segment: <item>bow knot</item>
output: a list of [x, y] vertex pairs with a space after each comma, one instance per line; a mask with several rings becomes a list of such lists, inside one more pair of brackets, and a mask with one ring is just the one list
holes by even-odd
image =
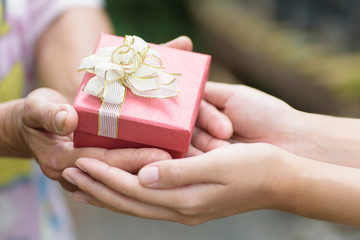
[[180, 74], [176, 74], [164, 72], [162, 65], [160, 54], [154, 50], [142, 39], [136, 36], [125, 36], [123, 45], [119, 46], [101, 48], [94, 54], [83, 58], [78, 71], [87, 71], [96, 75], [89, 80], [83, 90], [92, 95], [99, 97], [103, 102], [122, 105], [125, 97], [127, 87], [136, 95], [141, 97], [156, 98], [166, 98], [178, 96], [179, 88]]

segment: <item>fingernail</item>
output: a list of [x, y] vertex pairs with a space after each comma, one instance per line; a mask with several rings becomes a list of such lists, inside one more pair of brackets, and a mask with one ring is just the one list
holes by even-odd
[[63, 131], [66, 117], [67, 117], [67, 112], [65, 111], [61, 111], [58, 113], [57, 114], [55, 118], [55, 126], [58, 131]]
[[141, 169], [138, 175], [138, 176], [142, 184], [146, 185], [150, 185], [155, 183], [158, 182], [159, 178], [159, 171], [158, 167], [148, 167]]
[[76, 185], [75, 181], [68, 175], [65, 175], [64, 173], [63, 177], [69, 182], [74, 185]]
[[87, 198], [87, 194], [86, 194], [82, 192], [74, 192], [73, 195], [73, 199], [77, 202], [83, 204], [89, 204], [89, 202], [85, 199]]

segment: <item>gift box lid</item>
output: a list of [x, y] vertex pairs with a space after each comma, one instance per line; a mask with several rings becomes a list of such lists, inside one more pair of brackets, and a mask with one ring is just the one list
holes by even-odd
[[[135, 95], [128, 88], [118, 119], [118, 131], [117, 138], [128, 141], [147, 145], [187, 153], [199, 108], [200, 102], [202, 97], [204, 85], [208, 77], [209, 69], [211, 60], [211, 56], [167, 47], [161, 45], [149, 44], [151, 48], [159, 51], [165, 72], [176, 73], [181, 73], [181, 81], [180, 92], [178, 96], [169, 98], [161, 99], [140, 97]], [[84, 132], [96, 135], [98, 134], [99, 118], [98, 114], [102, 103], [100, 99], [81, 90], [94, 75], [86, 72], [74, 102], [74, 108], [78, 111], [79, 121], [76, 131]], [[96, 47], [95, 52], [100, 48], [112, 46], [120, 46], [123, 42], [123, 38], [117, 36], [102, 34]]]

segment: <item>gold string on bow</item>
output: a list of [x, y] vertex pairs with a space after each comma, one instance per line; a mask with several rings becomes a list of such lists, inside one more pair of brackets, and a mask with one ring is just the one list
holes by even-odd
[[168, 73], [163, 71], [160, 55], [156, 50], [150, 49], [150, 46], [143, 40], [136, 36], [125, 36], [123, 45], [117, 46], [100, 48], [95, 54], [83, 58], [78, 71], [87, 71], [96, 75], [88, 81], [83, 91], [100, 98], [102, 102], [99, 112], [98, 123], [98, 135], [113, 138], [118, 138], [118, 124], [120, 111], [126, 95], [126, 89], [128, 88], [137, 96], [149, 98], [168, 98], [177, 96], [180, 92], [179, 87], [181, 78], [179, 74]]
[[123, 45], [119, 46], [101, 48], [94, 54], [83, 58], [78, 71], [87, 71], [96, 75], [88, 81], [83, 91], [100, 98], [102, 102], [122, 105], [125, 97], [127, 87], [136, 95], [141, 97], [156, 98], [168, 98], [177, 96], [179, 92], [180, 78], [181, 74], [176, 74], [164, 72], [159, 52], [150, 48], [150, 46], [142, 39], [136, 36], [125, 36]]

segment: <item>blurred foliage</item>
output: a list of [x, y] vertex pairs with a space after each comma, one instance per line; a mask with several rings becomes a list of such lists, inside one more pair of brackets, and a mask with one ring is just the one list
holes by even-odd
[[291, 25], [311, 33], [320, 40], [332, 41], [336, 45], [341, 46], [341, 49], [349, 51], [360, 50], [360, 30], [359, 26], [360, 22], [360, 0], [279, 0], [275, 0], [275, 6], [274, 10], [276, 19], [282, 22], [290, 23]]
[[360, 50], [360, 0], [233, 0], [243, 3], [247, 7], [252, 7], [268, 16], [271, 20], [286, 27], [299, 30], [307, 34], [308, 40], [312, 41], [325, 42], [332, 45], [333, 50], [341, 52], [351, 52]]
[[155, 43], [162, 43], [168, 41], [181, 35], [186, 35], [191, 37], [195, 42], [197, 38], [195, 29], [186, 8], [186, 1], [180, 0], [160, 0], [156, 1], [142, 0], [106, 0], [107, 5], [106, 9], [112, 20], [115, 28], [116, 34], [121, 36], [128, 35], [136, 35], [144, 39], [145, 41]]

